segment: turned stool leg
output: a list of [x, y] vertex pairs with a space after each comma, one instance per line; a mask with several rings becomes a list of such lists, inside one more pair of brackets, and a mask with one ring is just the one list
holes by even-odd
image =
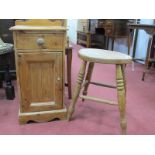
[[[88, 68], [87, 74], [86, 75], [85, 82], [87, 82], [84, 87], [83, 94], [83, 95], [87, 95], [87, 91], [89, 86], [89, 82], [90, 82], [93, 70], [94, 66], [94, 63], [92, 62], [90, 62]], [[81, 100], [84, 101], [84, 99]]]
[[70, 120], [70, 118], [71, 118], [74, 111], [76, 102], [80, 92], [82, 83], [83, 81], [84, 76], [87, 62], [83, 61], [81, 65], [77, 80], [74, 90], [71, 103], [68, 109], [67, 119]]
[[121, 65], [121, 68], [123, 76], [124, 84], [125, 94], [126, 96], [126, 78], [125, 69], [126, 65]]
[[126, 134], [126, 131], [127, 125], [125, 112], [126, 100], [126, 95], [125, 82], [124, 77], [125, 79], [124, 73], [124, 69], [123, 65], [116, 65], [116, 78], [117, 86], [118, 102], [120, 114], [120, 123], [122, 131], [122, 134]]

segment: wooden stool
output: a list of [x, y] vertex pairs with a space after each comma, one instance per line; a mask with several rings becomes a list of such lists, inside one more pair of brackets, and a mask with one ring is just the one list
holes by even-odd
[[72, 98], [71, 83], [71, 73], [72, 59], [72, 46], [70, 45], [66, 47], [65, 52], [67, 59], [67, 83], [65, 83], [65, 86], [69, 87], [68, 88], [68, 98], [71, 99]]
[[[68, 111], [68, 115], [67, 117], [69, 121], [74, 111], [76, 102], [78, 97], [79, 97], [80, 91], [82, 87], [82, 82], [84, 87], [83, 95], [80, 95], [81, 98], [108, 104], [113, 105], [117, 105], [119, 106], [120, 116], [120, 123], [122, 131], [122, 134], [125, 134], [127, 126], [125, 113], [126, 97], [126, 83], [124, 70], [125, 64], [131, 63], [132, 62], [132, 58], [129, 56], [118, 52], [105, 50], [88, 48], [84, 48], [86, 49], [81, 49], [78, 54], [81, 59], [83, 60], [78, 76], [77, 81], [73, 95], [72, 101], [69, 107]], [[94, 65], [94, 63], [111, 64], [115, 64], [116, 66], [116, 80], [117, 86], [113, 86], [105, 84], [102, 84], [94, 82], [90, 82], [93, 69]], [[112, 88], [117, 88], [118, 99], [118, 103], [114, 102], [116, 101], [105, 100], [90, 96], [87, 96], [87, 91], [89, 84], [93, 84], [95, 85], [107, 87]], [[85, 75], [86, 66], [89, 61], [89, 63], [88, 70], [83, 84], [83, 80]]]

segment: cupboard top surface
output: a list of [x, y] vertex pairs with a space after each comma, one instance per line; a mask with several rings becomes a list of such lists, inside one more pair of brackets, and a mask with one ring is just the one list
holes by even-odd
[[62, 26], [31, 26], [21, 25], [17, 25], [12, 27], [9, 29], [14, 31], [21, 30], [44, 30], [59, 31], [65, 31], [68, 29], [66, 27]]

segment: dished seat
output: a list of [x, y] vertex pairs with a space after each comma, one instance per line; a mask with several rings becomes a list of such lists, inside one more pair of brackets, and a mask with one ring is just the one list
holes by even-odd
[[98, 63], [109, 64], [127, 64], [132, 62], [132, 58], [130, 56], [119, 52], [107, 50], [100, 49], [90, 48], [84, 48], [86, 49], [81, 49], [78, 54], [80, 58], [86, 61]]

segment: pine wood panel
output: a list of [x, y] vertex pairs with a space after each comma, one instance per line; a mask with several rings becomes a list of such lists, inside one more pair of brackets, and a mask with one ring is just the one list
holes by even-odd
[[62, 53], [58, 52], [55, 52], [51, 53], [48, 52], [44, 53], [36, 53], [34, 54], [30, 53], [24, 54], [22, 53], [18, 54], [19, 70], [19, 77], [21, 93], [21, 112], [41, 111], [62, 108], [63, 104], [62, 99], [62, 69]]

